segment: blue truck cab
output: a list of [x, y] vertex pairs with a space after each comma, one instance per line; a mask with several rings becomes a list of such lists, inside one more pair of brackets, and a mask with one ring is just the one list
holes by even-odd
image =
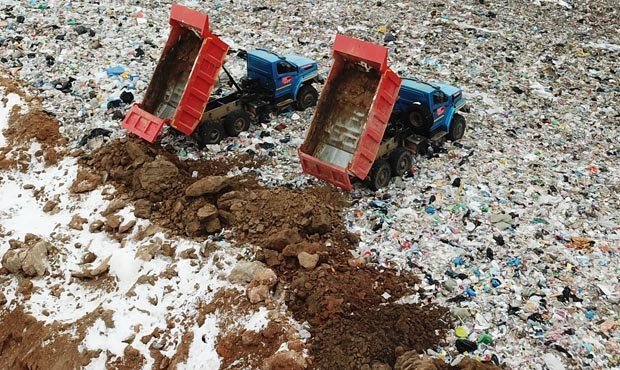
[[425, 82], [414, 79], [404, 78], [399, 92], [398, 99], [394, 107], [393, 117], [412, 130], [417, 134], [430, 138], [437, 138], [447, 135], [449, 139], [454, 141], [463, 138], [466, 126], [464, 117], [457, 113], [467, 105], [461, 89], [455, 86], [443, 83], [433, 83]]
[[258, 82], [259, 86], [271, 96], [278, 106], [287, 106], [293, 103], [300, 111], [317, 104], [318, 93], [312, 85], [313, 82], [319, 82], [317, 63], [313, 60], [302, 56], [290, 55], [281, 56], [266, 49], [259, 49], [247, 52], [247, 77]]

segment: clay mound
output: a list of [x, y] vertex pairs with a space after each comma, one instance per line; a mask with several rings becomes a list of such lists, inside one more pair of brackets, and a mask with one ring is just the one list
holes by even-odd
[[[186, 189], [199, 179], [209, 176], [224, 175], [232, 168], [242, 163], [247, 167], [258, 166], [262, 163], [246, 156], [232, 160], [193, 160], [181, 161], [175, 153], [158, 146], [147, 146], [136, 140], [116, 140], [95, 151], [88, 157], [82, 160], [82, 164], [103, 177], [115, 186], [120, 194], [126, 195], [135, 202], [136, 216], [149, 219], [155, 224], [167, 228], [172, 232], [192, 236], [200, 236], [219, 231], [223, 225], [223, 220], [213, 212], [209, 217], [199, 217], [199, 210], [214, 204], [220, 194], [213, 194], [197, 197], [186, 196]], [[228, 189], [233, 190], [253, 189], [258, 187], [255, 179], [245, 176], [231, 178]]]
[[361, 312], [398, 299], [410, 293], [410, 287], [418, 281], [414, 276], [406, 274], [398, 274], [392, 270], [381, 270], [372, 266], [365, 266], [358, 268], [347, 266], [333, 266], [325, 264], [312, 271], [298, 271], [290, 285], [290, 294], [286, 302], [296, 318], [301, 321], [309, 321], [312, 325], [319, 326], [333, 319], [337, 321], [339, 316], [348, 317], [351, 313]]
[[0, 368], [7, 369], [47, 369], [54, 370], [75, 369], [87, 365], [90, 361], [90, 357], [80, 353], [78, 349], [81, 339], [58, 333], [59, 327], [44, 324], [38, 321], [32, 316], [24, 313], [22, 308], [18, 307], [10, 312], [0, 312], [0, 362]]
[[397, 347], [422, 351], [435, 346], [441, 342], [449, 328], [448, 311], [443, 308], [429, 306], [389, 304], [372, 309], [362, 310], [338, 320], [332, 320], [319, 328], [313, 329], [312, 349], [315, 361], [314, 365], [318, 369], [358, 369], [374, 363], [386, 363], [393, 367], [396, 361], [396, 351]]

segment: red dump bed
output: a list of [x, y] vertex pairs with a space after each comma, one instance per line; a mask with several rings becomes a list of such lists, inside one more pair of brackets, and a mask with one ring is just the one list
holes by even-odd
[[142, 103], [133, 105], [122, 122], [124, 128], [150, 142], [156, 141], [164, 124], [168, 123], [178, 130], [188, 135], [192, 134], [200, 122], [228, 50], [228, 45], [210, 33], [207, 15], [177, 4], [173, 4], [169, 22], [172, 28]]
[[298, 151], [303, 171], [347, 190], [351, 189], [350, 175], [364, 180], [370, 171], [379, 148], [401, 85], [401, 80], [387, 65], [387, 49], [378, 45], [337, 34], [333, 49], [334, 62], [318, 102], [314, 116], [305, 139]]

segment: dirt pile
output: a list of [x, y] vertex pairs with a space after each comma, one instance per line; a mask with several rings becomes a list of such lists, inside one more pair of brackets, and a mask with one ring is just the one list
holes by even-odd
[[242, 192], [236, 191], [225, 193], [216, 201], [219, 211], [234, 228], [237, 240], [262, 246], [255, 257], [277, 271], [287, 305], [297, 320], [311, 323], [311, 353], [314, 358], [314, 367], [327, 369], [340, 368], [359, 368], [377, 361], [393, 365], [396, 359], [395, 348], [423, 350], [435, 346], [442, 340], [449, 325], [448, 311], [430, 305], [426, 307], [393, 304], [396, 300], [411, 293], [417, 278], [391, 269], [373, 267], [351, 257], [349, 247], [359, 240], [345, 229], [342, 211], [349, 201], [344, 194], [329, 186], [301, 189], [258, 189]]
[[[147, 146], [138, 141], [130, 140], [118, 140], [104, 146], [82, 160], [82, 164], [99, 177], [113, 184], [120, 195], [125, 196], [134, 201], [136, 217], [147, 218], [157, 225], [167, 228], [174, 232], [190, 236], [200, 236], [219, 231], [227, 220], [220, 218], [213, 206], [220, 194], [201, 194], [196, 196], [186, 195], [186, 189], [196, 182], [212, 176], [223, 176], [232, 168], [239, 165], [250, 167], [260, 166], [262, 162], [254, 161], [250, 156], [241, 156], [234, 160], [217, 160], [181, 161], [175, 153], [156, 146]], [[226, 188], [232, 190], [244, 190], [258, 188], [257, 182], [253, 178], [241, 176], [229, 179]]]
[[81, 368], [89, 363], [91, 357], [78, 351], [81, 339], [58, 333], [62, 330], [54, 325], [46, 325], [38, 321], [30, 315], [24, 313], [19, 307], [10, 311], [0, 311], [0, 361], [0, 367], [4, 369], [41, 369], [60, 370]]
[[[52, 165], [57, 163], [64, 153], [64, 149], [58, 148], [65, 145], [66, 141], [59, 132], [59, 124], [56, 118], [44, 110], [38, 104], [30, 103], [27, 111], [22, 111], [21, 107], [15, 106], [11, 112], [9, 118], [8, 126], [3, 133], [6, 139], [6, 145], [0, 149], [0, 170], [11, 168], [18, 168], [23, 172], [27, 171], [31, 156], [28, 152], [30, 148], [30, 142], [34, 140], [40, 144], [41, 148], [33, 154], [37, 157], [42, 157], [46, 165]], [[9, 92], [13, 92], [23, 97], [25, 96], [24, 92], [15, 87], [7, 89]], [[0, 85], [5, 86], [3, 81]]]
[[416, 351], [408, 351], [399, 356], [394, 367], [394, 370], [499, 370], [500, 368], [496, 365], [492, 363], [483, 363], [477, 360], [465, 357], [457, 365], [452, 366], [439, 359], [434, 359], [427, 356], [418, 354]]

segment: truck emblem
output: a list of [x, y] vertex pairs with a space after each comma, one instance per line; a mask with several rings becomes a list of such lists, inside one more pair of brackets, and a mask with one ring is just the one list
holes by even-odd
[[287, 84], [291, 82], [292, 80], [292, 76], [286, 76], [281, 79], [281, 80], [283, 84]]

